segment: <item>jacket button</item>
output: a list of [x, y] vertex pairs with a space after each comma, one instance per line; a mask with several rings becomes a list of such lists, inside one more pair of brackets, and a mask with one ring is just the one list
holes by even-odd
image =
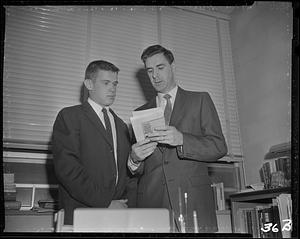
[[168, 164], [170, 162], [166, 160], [165, 159], [164, 164]]

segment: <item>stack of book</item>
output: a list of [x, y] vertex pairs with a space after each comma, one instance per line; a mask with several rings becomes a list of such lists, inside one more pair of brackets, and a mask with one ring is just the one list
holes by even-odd
[[4, 203], [5, 209], [18, 210], [21, 208], [21, 202], [16, 200], [17, 191], [16, 190], [16, 185], [14, 181], [14, 174], [12, 173], [5, 173], [3, 174], [4, 182]]
[[265, 186], [266, 189], [270, 188], [283, 187], [287, 187], [291, 185], [291, 160], [290, 156], [284, 156], [286, 157], [282, 157], [270, 160], [265, 160], [259, 172], [261, 181], [264, 182]]
[[292, 226], [291, 222], [292, 216], [292, 209], [291, 194], [281, 194], [272, 200], [272, 203], [269, 204], [253, 206], [248, 208], [240, 208], [238, 212], [239, 218], [240, 218], [241, 232], [243, 232], [252, 234], [254, 238], [287, 238], [291, 237]]
[[291, 153], [290, 144], [282, 144], [271, 147], [270, 151], [266, 154], [264, 162], [259, 172], [261, 181], [265, 184], [266, 189], [272, 188], [283, 187], [289, 187], [291, 184]]

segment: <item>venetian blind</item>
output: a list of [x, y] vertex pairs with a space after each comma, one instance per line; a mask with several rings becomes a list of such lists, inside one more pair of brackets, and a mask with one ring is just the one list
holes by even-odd
[[169, 7], [101, 7], [94, 6], [54, 7], [6, 7], [6, 24], [3, 93], [3, 141], [19, 141], [28, 142], [32, 141], [47, 144], [50, 139], [53, 124], [58, 111], [62, 108], [80, 103], [81, 92], [85, 69], [90, 60], [103, 59], [112, 62], [120, 68], [117, 97], [112, 107], [115, 111], [124, 121], [128, 122], [132, 110], [144, 103], [153, 95], [153, 89], [149, 84], [140, 57], [143, 50], [150, 45], [160, 43], [173, 51], [175, 58], [177, 80], [182, 87], [189, 90], [208, 91], [215, 104], [220, 118], [223, 131], [231, 154], [241, 154], [233, 72], [232, 65], [228, 22], [213, 17]]
[[58, 112], [62, 107], [69, 106], [78, 103], [80, 98], [80, 87], [83, 79], [85, 64], [85, 55], [87, 14], [83, 11], [76, 11], [65, 8], [43, 7], [6, 7], [6, 22], [4, 56], [3, 103], [3, 137], [4, 141], [39, 142], [47, 144], [51, 136], [53, 123]]
[[218, 18], [217, 23], [219, 36], [220, 54], [220, 60], [222, 67], [222, 77], [225, 107], [226, 123], [226, 130], [228, 141], [230, 153], [232, 158], [241, 158], [243, 154], [242, 149], [241, 141], [239, 120], [238, 115], [238, 109], [236, 95], [236, 90], [234, 74], [233, 69], [233, 65], [231, 44], [230, 35], [229, 22]]
[[173, 51], [175, 56], [176, 79], [179, 85], [188, 90], [197, 91], [208, 91], [216, 107], [221, 123], [222, 128], [228, 147], [229, 154], [232, 159], [236, 156], [241, 156], [241, 148], [239, 130], [239, 126], [237, 118], [237, 108], [235, 94], [235, 90], [232, 59], [230, 44], [228, 21], [224, 20], [220, 20], [215, 17], [175, 8], [170, 8], [166, 7], [161, 9], [160, 13], [161, 39], [162, 44]]
[[143, 49], [150, 45], [156, 44], [158, 36], [157, 27], [157, 10], [155, 7], [151, 8], [139, 7], [94, 7], [91, 12], [90, 36], [89, 56], [89, 61], [102, 58], [112, 62], [120, 68], [119, 77], [119, 83], [117, 91], [117, 97], [112, 107], [125, 122], [129, 123], [129, 117], [132, 116], [132, 111], [139, 106], [145, 103], [146, 99], [145, 95], [152, 95], [150, 85], [143, 85], [148, 81], [144, 70], [144, 66], [140, 58]]
[[33, 142], [47, 144], [51, 140], [52, 127], [57, 114], [63, 107], [79, 104], [82, 96], [84, 73], [86, 67], [90, 61], [101, 59], [112, 62], [120, 68], [117, 98], [112, 107], [124, 121], [129, 122], [129, 118], [133, 109], [147, 101], [144, 92], [148, 95], [152, 90], [142, 84], [146, 76], [142, 70], [143, 66], [140, 57], [141, 51], [149, 45], [157, 43], [157, 7], [83, 7], [63, 7], [6, 7], [6, 27], [3, 93], [3, 137], [4, 141]]

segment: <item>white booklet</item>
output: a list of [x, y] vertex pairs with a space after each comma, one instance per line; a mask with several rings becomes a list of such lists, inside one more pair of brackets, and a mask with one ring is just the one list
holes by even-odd
[[137, 142], [138, 142], [145, 139], [146, 135], [150, 133], [153, 133], [154, 129], [154, 128], [159, 127], [165, 126], [165, 122], [164, 113], [163, 109], [159, 107], [155, 108], [153, 108], [145, 110], [138, 111], [134, 111], [132, 112], [133, 116], [130, 119], [132, 126]]

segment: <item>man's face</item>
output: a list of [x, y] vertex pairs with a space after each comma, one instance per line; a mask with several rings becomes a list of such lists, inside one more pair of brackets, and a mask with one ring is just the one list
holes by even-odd
[[115, 72], [102, 70], [98, 70], [98, 73], [96, 78], [92, 80], [87, 80], [86, 79], [85, 84], [89, 91], [90, 98], [102, 106], [109, 106], [114, 102], [116, 95], [116, 90], [118, 82], [118, 74]]
[[163, 54], [161, 53], [162, 54], [157, 54], [147, 58], [145, 62], [145, 67], [152, 84], [156, 91], [162, 93], [166, 93], [173, 89], [176, 85], [174, 77], [174, 63], [170, 64]]

